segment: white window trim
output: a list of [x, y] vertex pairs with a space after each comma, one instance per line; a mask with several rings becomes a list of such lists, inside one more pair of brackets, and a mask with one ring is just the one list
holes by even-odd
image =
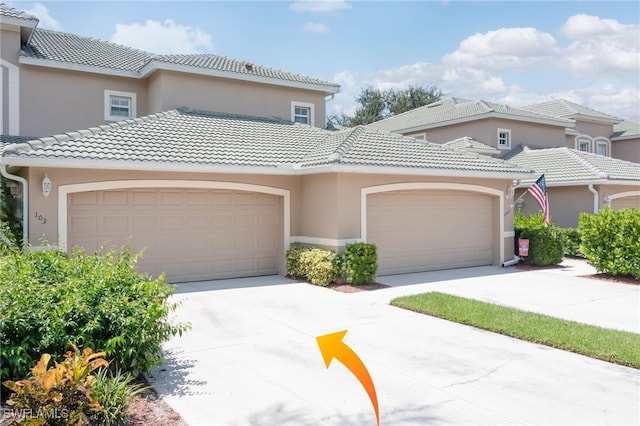
[[315, 105], [311, 103], [292, 101], [291, 104], [291, 121], [295, 121], [295, 109], [296, 107], [300, 107], [309, 108], [310, 117], [310, 121], [309, 125], [311, 126], [315, 126], [314, 117], [315, 113], [314, 108], [315, 110]]
[[[511, 142], [512, 136], [511, 131], [510, 129], [498, 128], [497, 131], [497, 145], [498, 149], [506, 150], [510, 150], [512, 145]], [[508, 135], [508, 141], [507, 145], [501, 145], [500, 142], [500, 133], [507, 133]]]
[[131, 100], [130, 116], [128, 119], [137, 117], [137, 102], [136, 93], [131, 92], [127, 92], [108, 90], [104, 90], [104, 115], [106, 121], [120, 121], [127, 118], [122, 117], [118, 116], [113, 116], [110, 114], [111, 110], [111, 102], [110, 100], [112, 96], [130, 98]]
[[412, 137], [416, 139], [417, 140], [423, 141], [427, 141], [426, 134], [426, 132], [422, 132], [424, 133], [420, 133], [411, 135], [409, 136]]
[[610, 157], [611, 155], [611, 151], [610, 140], [604, 137], [596, 137], [594, 141], [595, 146], [594, 153], [598, 154], [597, 150], [598, 146], [604, 146], [606, 151], [605, 156]]
[[[591, 153], [593, 149], [592, 144], [592, 138], [586, 135], [581, 135], [577, 137], [576, 136], [575, 149], [578, 151], [582, 152], [587, 152]], [[582, 151], [580, 148], [581, 143], [587, 143], [588, 145], [588, 150], [586, 151]]]

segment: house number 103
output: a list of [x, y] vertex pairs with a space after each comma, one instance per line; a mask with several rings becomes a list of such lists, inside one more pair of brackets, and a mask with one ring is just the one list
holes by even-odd
[[39, 214], [36, 210], [35, 214], [35, 218], [42, 224], [46, 224], [47, 223], [47, 219], [41, 214]]

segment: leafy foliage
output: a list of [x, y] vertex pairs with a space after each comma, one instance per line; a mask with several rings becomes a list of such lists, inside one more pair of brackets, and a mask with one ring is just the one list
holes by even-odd
[[438, 101], [442, 98], [443, 94], [441, 90], [434, 86], [425, 87], [412, 85], [405, 89], [392, 89], [384, 90], [376, 89], [371, 86], [363, 89], [355, 99], [359, 105], [356, 109], [355, 115], [352, 117], [345, 114], [335, 115], [329, 118], [329, 124], [336, 124], [349, 127], [359, 125], [365, 125]]
[[92, 348], [86, 348], [79, 354], [77, 348], [73, 347], [74, 351], [66, 352], [64, 361], [55, 363], [53, 367], [47, 368], [52, 358], [48, 353], [43, 354], [35, 367], [31, 369], [32, 378], [15, 382], [10, 380], [2, 383], [13, 392], [7, 402], [9, 406], [18, 409], [30, 410], [31, 416], [22, 419], [22, 424], [39, 425], [84, 425], [89, 423], [88, 415], [101, 411], [102, 407], [95, 397], [93, 389], [96, 379], [91, 373], [101, 367], [108, 368], [108, 363], [104, 358], [105, 352], [93, 353]]
[[335, 252], [318, 248], [312, 248], [301, 253], [300, 258], [301, 267], [304, 272], [307, 279], [314, 285], [326, 286], [337, 278], [338, 272], [335, 262], [336, 254]]
[[16, 212], [18, 204], [18, 200], [13, 196], [12, 196], [8, 185], [9, 181], [6, 179], [0, 179], [0, 245], [6, 242], [4, 236], [14, 240], [14, 242], [21, 241], [22, 235], [22, 220], [16, 216]]
[[96, 380], [93, 385], [93, 389], [95, 400], [101, 405], [102, 410], [95, 412], [91, 417], [94, 423], [107, 426], [123, 424], [127, 416], [126, 411], [135, 396], [150, 388], [140, 383], [135, 383], [132, 375], [118, 372], [114, 373], [106, 369], [100, 369], [95, 376]]
[[529, 248], [528, 255], [523, 259], [526, 263], [539, 266], [555, 265], [561, 262], [563, 258], [565, 250], [564, 246], [565, 240], [564, 233], [551, 222], [547, 228], [544, 224], [544, 216], [542, 212], [535, 213], [527, 217], [522, 212], [518, 211], [514, 216], [514, 222], [516, 241], [521, 238], [529, 240]]
[[169, 303], [168, 298], [174, 293], [174, 288], [166, 284], [162, 276], [155, 280], [134, 271], [140, 255], [132, 256], [128, 248], [118, 251], [114, 250], [88, 255], [76, 249], [71, 256], [53, 249], [40, 252], [26, 252], [16, 249], [8, 251], [0, 263], [0, 359], [2, 379], [14, 379], [26, 376], [28, 369], [42, 353], [49, 353], [56, 359], [63, 354], [69, 341], [81, 347], [91, 347], [106, 352], [113, 368], [136, 375], [162, 363], [161, 344], [174, 335], [180, 334], [189, 328], [189, 324], [171, 324], [167, 316], [178, 307], [178, 303]]
[[334, 251], [317, 248], [307, 248], [303, 247], [299, 244], [292, 244], [286, 254], [287, 270], [287, 274], [291, 277], [297, 279], [305, 279], [313, 284], [318, 285], [325, 286], [334, 281], [339, 276], [340, 268], [339, 256]]
[[359, 284], [370, 283], [375, 281], [378, 266], [377, 259], [377, 249], [374, 244], [362, 243], [346, 244], [344, 255], [344, 269], [346, 277], [348, 283]]
[[581, 254], [580, 250], [581, 242], [581, 235], [578, 229], [574, 228], [558, 228], [561, 233], [563, 237], [564, 249], [564, 254], [567, 256], [577, 256]]
[[613, 210], [606, 208], [595, 214], [580, 213], [578, 229], [582, 236], [581, 250], [590, 265], [594, 266], [598, 271], [614, 275], [629, 275], [640, 280], [640, 210], [636, 209]]

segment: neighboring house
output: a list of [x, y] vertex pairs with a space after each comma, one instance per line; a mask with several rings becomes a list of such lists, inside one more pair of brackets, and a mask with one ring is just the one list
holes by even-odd
[[183, 106], [201, 109], [267, 117], [273, 116], [324, 128], [326, 97], [339, 92], [338, 84], [212, 54], [176, 55], [159, 55], [87, 37], [37, 28], [37, 18], [0, 3], [0, 90], [2, 97], [0, 108], [0, 134], [44, 136], [150, 114]]
[[614, 132], [611, 138], [612, 153], [612, 157], [623, 159], [636, 163], [640, 163], [640, 123], [637, 121], [629, 120], [625, 120], [620, 123], [614, 125]]
[[379, 253], [379, 275], [482, 265], [497, 265], [513, 259], [513, 182], [536, 177], [531, 171], [499, 160], [361, 127], [331, 131], [278, 119], [205, 112], [181, 108], [143, 117], [6, 146], [1, 160], [2, 168], [17, 171], [28, 180], [29, 212], [26, 225], [30, 243], [36, 246], [43, 238], [67, 250], [78, 244], [91, 252], [104, 244], [117, 246], [130, 240], [136, 250], [147, 247], [140, 269], [155, 274], [165, 271], [171, 282], [285, 273], [285, 252], [293, 241], [341, 250], [347, 242], [362, 241], [376, 243]]
[[[371, 124], [369, 128], [376, 128], [441, 144], [447, 147], [494, 156], [531, 168], [539, 175], [544, 173], [550, 190], [552, 205], [552, 220], [562, 226], [577, 226], [579, 212], [596, 212], [605, 205], [615, 208], [639, 207], [637, 192], [640, 188], [635, 174], [640, 162], [640, 126], [633, 121], [620, 119], [565, 100], [553, 101], [521, 108], [516, 108], [485, 101], [475, 101], [452, 98], [444, 100]], [[535, 212], [539, 208], [525, 197], [525, 212]], [[533, 181], [522, 181], [519, 186], [529, 186]], [[522, 149], [526, 146], [534, 147], [538, 150]]]
[[[532, 149], [524, 147], [509, 154], [508, 162], [535, 170], [539, 173], [544, 173], [549, 197], [551, 220], [557, 225], [563, 227], [577, 227], [580, 212], [595, 213], [605, 206], [615, 209], [634, 207], [640, 209], [640, 164], [568, 148]], [[533, 197], [525, 196], [515, 205], [527, 214], [534, 213], [540, 209]], [[515, 197], [517, 200], [536, 179], [520, 181]]]

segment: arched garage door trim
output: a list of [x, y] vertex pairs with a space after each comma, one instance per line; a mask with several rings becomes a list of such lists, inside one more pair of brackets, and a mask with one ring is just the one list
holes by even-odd
[[231, 182], [213, 181], [171, 180], [126, 180], [122, 181], [112, 181], [62, 185], [58, 189], [58, 231], [59, 245], [62, 250], [67, 251], [68, 227], [67, 217], [68, 213], [68, 198], [69, 194], [81, 192], [124, 189], [149, 188], [218, 189], [243, 191], [269, 194], [283, 197], [283, 234], [284, 254], [288, 248], [290, 233], [290, 191], [285, 189], [251, 184]]
[[[450, 183], [431, 183], [424, 182], [420, 183], [404, 183], [390, 184], [361, 188], [361, 239], [366, 242], [367, 240], [367, 196], [372, 194], [395, 191], [408, 190], [444, 190], [465, 191], [491, 195], [499, 198], [499, 205], [504, 207], [504, 191], [493, 188], [477, 185]], [[504, 241], [508, 236], [504, 229], [504, 216], [500, 213], [501, 209], [497, 209], [500, 233], [499, 243], [500, 263], [504, 262]]]
[[640, 191], [626, 191], [628, 192], [623, 192], [615, 194], [609, 195], [608, 195], [606, 199], [606, 203], [609, 208], [611, 208], [613, 200], [623, 198], [640, 196]]

